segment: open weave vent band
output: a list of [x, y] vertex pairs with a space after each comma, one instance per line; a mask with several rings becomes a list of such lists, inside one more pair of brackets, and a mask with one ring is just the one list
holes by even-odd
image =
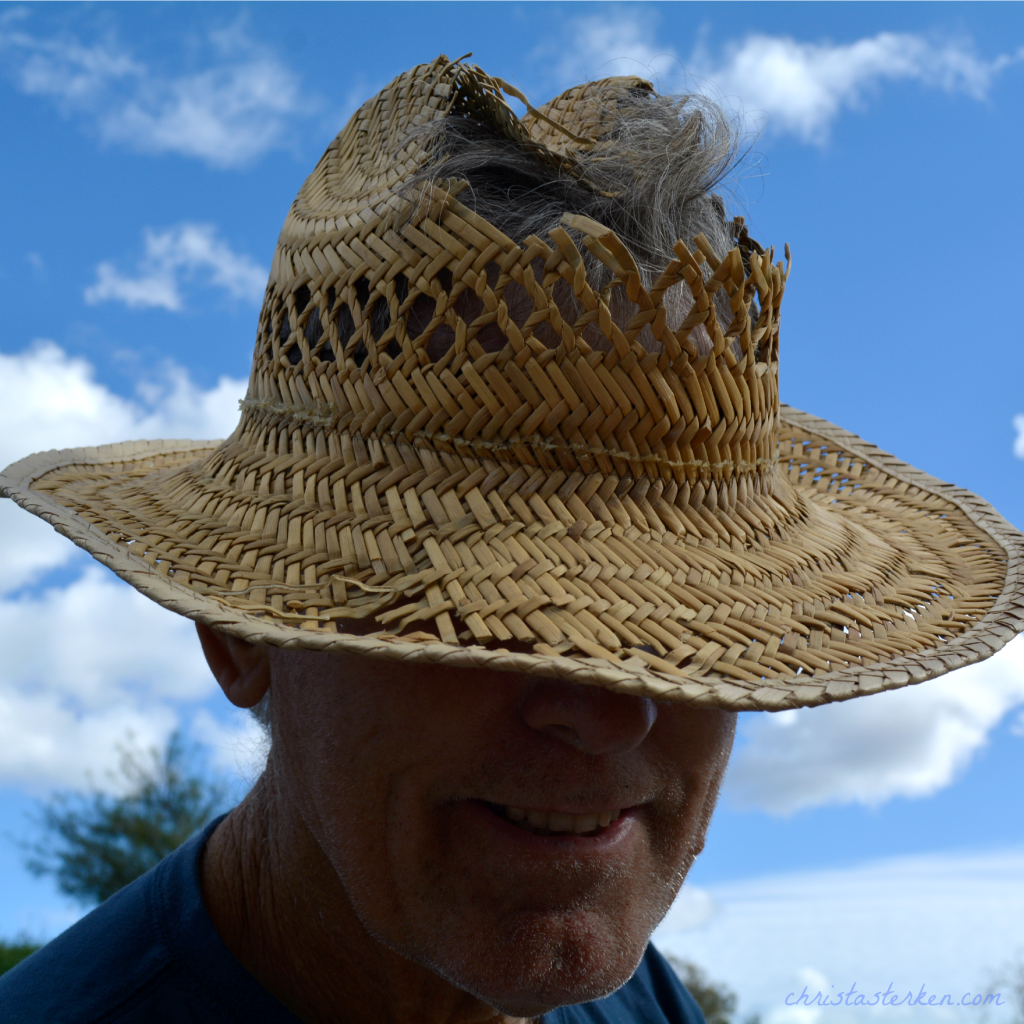
[[918, 681], [986, 656], [1024, 626], [1020, 536], [979, 498], [928, 477], [849, 434], [779, 404], [779, 312], [788, 270], [736, 228], [739, 244], [721, 259], [700, 235], [648, 285], [626, 246], [603, 225], [570, 213], [548, 237], [514, 242], [458, 200], [462, 182], [406, 189], [413, 174], [437, 156], [413, 129], [441, 116], [474, 116], [574, 173], [574, 148], [601, 146], [601, 114], [614, 90], [650, 88], [638, 79], [613, 80], [573, 90], [522, 123], [507, 110], [496, 79], [443, 59], [407, 73], [362, 108], [319, 161], [288, 215], [274, 256], [240, 425], [224, 443], [144, 443], [34, 457], [6, 471], [3, 491], [49, 520], [139, 588], [169, 607], [252, 640], [537, 673], [706, 706], [773, 709], [821, 703]]

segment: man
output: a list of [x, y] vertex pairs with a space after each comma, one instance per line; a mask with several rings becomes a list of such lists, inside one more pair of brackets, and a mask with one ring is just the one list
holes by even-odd
[[0, 981], [0, 1021], [40, 1021], [583, 1022], [698, 1022], [700, 1012], [648, 941], [700, 850], [732, 743], [735, 711], [809, 706], [917, 682], [989, 655], [1024, 625], [1021, 537], [978, 497], [934, 480], [835, 427], [778, 404], [778, 316], [786, 275], [709, 192], [732, 159], [732, 140], [715, 108], [657, 97], [642, 79], [612, 79], [571, 90], [520, 122], [503, 102], [504, 82], [445, 57], [406, 73], [361, 108], [319, 161], [287, 217], [271, 271], [241, 423], [227, 441], [136, 443], [32, 456], [4, 472], [3, 492], [51, 523], [160, 604], [195, 618], [209, 665], [230, 701], [256, 711], [273, 738], [266, 771], [242, 805]]

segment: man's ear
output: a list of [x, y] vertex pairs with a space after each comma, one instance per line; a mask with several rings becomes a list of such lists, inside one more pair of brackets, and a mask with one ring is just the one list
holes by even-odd
[[196, 628], [203, 651], [211, 671], [230, 702], [239, 708], [251, 708], [259, 702], [268, 689], [270, 680], [269, 661], [265, 648], [214, 630], [207, 625], [196, 622]]

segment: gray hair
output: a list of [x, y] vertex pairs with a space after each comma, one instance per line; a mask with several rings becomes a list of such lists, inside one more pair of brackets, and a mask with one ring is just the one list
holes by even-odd
[[252, 715], [263, 729], [269, 738], [271, 726], [271, 695], [269, 686], [262, 698], [254, 705], [249, 710]]
[[732, 168], [739, 150], [736, 132], [720, 107], [704, 97], [659, 96], [637, 89], [617, 101], [607, 117], [612, 126], [592, 152], [575, 152], [575, 171], [538, 158], [535, 151], [474, 120], [453, 115], [427, 125], [440, 158], [423, 171], [417, 180], [464, 179], [470, 186], [458, 198], [518, 243], [533, 233], [544, 238], [566, 212], [584, 215], [615, 230], [633, 253], [642, 271], [657, 273], [674, 257], [672, 246], [681, 237], [688, 241], [703, 230], [713, 247], [730, 247], [722, 200], [710, 194]]
[[[702, 96], [660, 96], [639, 87], [617, 95], [602, 120], [611, 126], [591, 152], [575, 152], [575, 168], [539, 157], [536, 150], [513, 140], [479, 121], [452, 115], [417, 129], [439, 155], [409, 186], [408, 195], [421, 183], [439, 184], [446, 179], [467, 181], [458, 199], [519, 244], [532, 234], [545, 238], [567, 212], [585, 216], [613, 230], [632, 253], [648, 288], [675, 256], [673, 246], [680, 238], [688, 245], [700, 233], [721, 258], [733, 245], [734, 225], [726, 220], [724, 200], [712, 192], [735, 166], [739, 157], [739, 135], [720, 105]], [[581, 246], [588, 277], [599, 290], [607, 284], [611, 273]], [[682, 287], [675, 292], [677, 326], [693, 301]], [[721, 290], [715, 297], [727, 324], [731, 319], [727, 296]]]

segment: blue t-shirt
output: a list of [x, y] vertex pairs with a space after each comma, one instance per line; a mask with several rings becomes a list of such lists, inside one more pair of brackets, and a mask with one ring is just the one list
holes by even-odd
[[[101, 906], [0, 978], [0, 1024], [299, 1024], [299, 1019], [260, 985], [233, 956], [216, 931], [202, 901], [199, 877], [199, 856], [216, 821], [141, 878], [109, 898]], [[701, 1012], [664, 959], [650, 946], [635, 976], [615, 994], [594, 1002], [556, 1009], [542, 1019], [547, 1024], [704, 1024]]]

